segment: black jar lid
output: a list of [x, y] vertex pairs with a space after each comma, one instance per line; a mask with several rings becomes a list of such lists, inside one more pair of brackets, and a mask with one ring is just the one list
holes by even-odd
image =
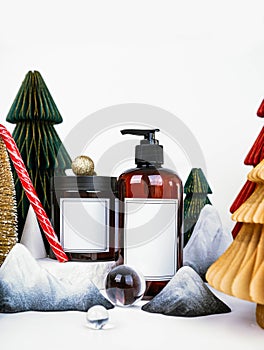
[[105, 192], [112, 192], [117, 193], [117, 177], [101, 176], [94, 175], [96, 176], [58, 176], [52, 177], [51, 182], [51, 191], [85, 191], [90, 192], [88, 191]]

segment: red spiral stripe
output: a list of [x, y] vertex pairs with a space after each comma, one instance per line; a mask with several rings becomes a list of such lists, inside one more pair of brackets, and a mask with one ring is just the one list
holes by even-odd
[[25, 193], [31, 204], [34, 210], [40, 225], [44, 232], [54, 254], [59, 262], [64, 262], [68, 261], [68, 258], [64, 251], [62, 247], [47, 215], [38, 197], [34, 187], [25, 166], [20, 153], [14, 140], [12, 136], [9, 132], [4, 126], [0, 124], [0, 134], [5, 144], [18, 176], [24, 189]]

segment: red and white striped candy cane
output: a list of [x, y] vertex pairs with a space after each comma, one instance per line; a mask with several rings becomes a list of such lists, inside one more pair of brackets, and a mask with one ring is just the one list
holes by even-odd
[[47, 215], [36, 193], [35, 189], [29, 176], [24, 163], [22, 159], [21, 155], [13, 138], [9, 131], [2, 125], [0, 123], [0, 134], [5, 144], [18, 176], [24, 189], [28, 199], [34, 210], [38, 220], [45, 234], [53, 252], [59, 262], [64, 262], [68, 261], [68, 258], [64, 251], [62, 247]]

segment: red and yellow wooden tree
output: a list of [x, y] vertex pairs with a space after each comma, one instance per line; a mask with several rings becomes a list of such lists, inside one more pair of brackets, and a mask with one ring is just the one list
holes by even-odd
[[[220, 258], [210, 266], [206, 274], [206, 279], [211, 286], [227, 294], [246, 300], [257, 303], [256, 312], [256, 319], [260, 327], [264, 328], [264, 159], [263, 155], [264, 137], [263, 127], [260, 133], [245, 160], [245, 164], [255, 165], [249, 173], [245, 184], [231, 207], [232, 217], [237, 223], [233, 231], [235, 238], [233, 242]], [[256, 114], [260, 117], [264, 117], [264, 100]]]

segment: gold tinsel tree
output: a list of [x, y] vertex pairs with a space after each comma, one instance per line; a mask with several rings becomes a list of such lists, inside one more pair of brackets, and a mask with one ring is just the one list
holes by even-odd
[[15, 195], [15, 190], [11, 168], [7, 151], [4, 142], [0, 136], [0, 266], [1, 266], [9, 252], [16, 243], [17, 241], [17, 209]]

